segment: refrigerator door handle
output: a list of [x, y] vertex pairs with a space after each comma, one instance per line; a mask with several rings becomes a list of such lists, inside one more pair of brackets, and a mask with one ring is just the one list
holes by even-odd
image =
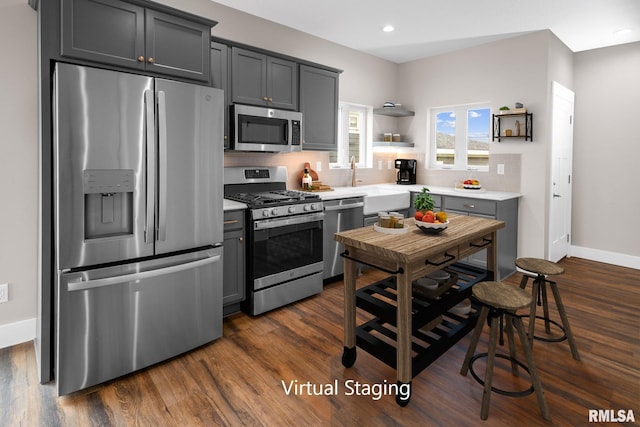
[[158, 217], [157, 240], [166, 241], [166, 228], [167, 220], [166, 216], [167, 210], [167, 127], [166, 118], [167, 120], [165, 93], [164, 91], [158, 91], [157, 95], [158, 99], [158, 131], [159, 147], [158, 160], [159, 166], [158, 201]]
[[108, 286], [132, 281], [145, 279], [174, 273], [203, 266], [212, 263], [221, 261], [221, 255], [214, 256], [205, 258], [180, 264], [148, 271], [134, 273], [85, 281], [81, 278], [77, 281], [70, 281], [67, 285], [67, 291], [79, 291]]
[[146, 187], [145, 210], [145, 233], [144, 242], [151, 245], [155, 239], [154, 215], [155, 209], [155, 203], [154, 199], [155, 191], [155, 111], [154, 93], [153, 90], [145, 90], [145, 142], [146, 154], [145, 158], [146, 166]]

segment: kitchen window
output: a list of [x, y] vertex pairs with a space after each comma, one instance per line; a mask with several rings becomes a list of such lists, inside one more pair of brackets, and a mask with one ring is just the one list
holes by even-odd
[[357, 168], [371, 167], [372, 161], [372, 107], [361, 105], [341, 102], [339, 106], [338, 135], [338, 140], [337, 151], [329, 153], [330, 168], [346, 168], [350, 167], [350, 159], [354, 156]]
[[433, 108], [430, 115], [431, 123], [430, 164], [432, 168], [443, 169], [472, 170], [488, 170], [489, 164], [489, 147], [491, 124], [491, 110], [489, 104], [465, 104], [456, 106]]

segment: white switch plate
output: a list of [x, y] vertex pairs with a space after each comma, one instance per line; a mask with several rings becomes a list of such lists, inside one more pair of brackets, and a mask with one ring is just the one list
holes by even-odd
[[321, 172], [322, 170], [322, 163], [321, 161], [317, 161], [316, 164], [316, 172]]
[[393, 162], [392, 160], [388, 160], [387, 163], [387, 167], [388, 169], [392, 169], [393, 167]]
[[504, 175], [504, 164], [497, 164], [497, 174], [502, 175]]
[[378, 160], [378, 169], [381, 170], [383, 169], [382, 164], [382, 160]]
[[9, 294], [8, 287], [8, 283], [3, 283], [5, 284], [0, 284], [0, 303], [3, 303], [8, 302], [8, 296], [9, 298], [8, 292]]

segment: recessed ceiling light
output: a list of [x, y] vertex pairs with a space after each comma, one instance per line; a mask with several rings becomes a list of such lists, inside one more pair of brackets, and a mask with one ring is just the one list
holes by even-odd
[[392, 32], [396, 29], [394, 27], [390, 25], [387, 25], [382, 28], [383, 33], [384, 32]]
[[632, 31], [632, 30], [627, 28], [625, 29], [621, 29], [614, 32], [615, 35], [618, 36], [625, 35], [631, 33]]

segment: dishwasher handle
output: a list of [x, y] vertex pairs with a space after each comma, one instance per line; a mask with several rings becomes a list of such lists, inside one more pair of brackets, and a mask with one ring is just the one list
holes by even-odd
[[352, 209], [364, 206], [364, 202], [356, 202], [358, 203], [354, 203], [345, 205], [328, 205], [330, 206], [325, 205], [324, 208], [325, 211], [336, 211], [341, 210]]

